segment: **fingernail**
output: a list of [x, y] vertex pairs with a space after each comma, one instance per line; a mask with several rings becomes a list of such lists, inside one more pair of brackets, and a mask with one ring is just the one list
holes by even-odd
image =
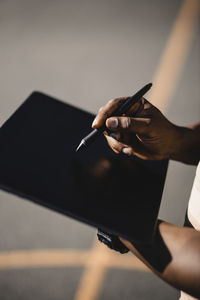
[[92, 124], [92, 127], [96, 125], [97, 124], [97, 120], [95, 118]]
[[122, 151], [123, 153], [130, 156], [132, 153], [131, 149], [127, 148], [123, 148]]
[[112, 129], [117, 128], [118, 124], [118, 119], [114, 118], [110, 119], [108, 119], [107, 122], [107, 124], [109, 128], [114, 128]]

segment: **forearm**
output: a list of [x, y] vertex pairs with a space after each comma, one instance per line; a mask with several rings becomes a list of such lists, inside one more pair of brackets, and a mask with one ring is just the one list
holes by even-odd
[[129, 242], [121, 239], [124, 244], [155, 273], [164, 280], [175, 287], [188, 293], [196, 297], [200, 297], [200, 232], [190, 228], [179, 227], [162, 221], [158, 226], [154, 242], [150, 245], [132, 244]]
[[190, 128], [175, 126], [176, 133], [176, 137], [175, 144], [176, 144], [175, 151], [172, 153], [170, 158], [174, 160], [182, 162], [188, 164], [197, 165], [200, 160], [200, 123], [199, 123], [190, 127]]

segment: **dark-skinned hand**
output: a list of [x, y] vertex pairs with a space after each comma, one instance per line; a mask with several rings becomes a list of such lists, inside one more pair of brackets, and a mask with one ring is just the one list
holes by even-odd
[[108, 134], [105, 130], [104, 134], [110, 147], [117, 153], [123, 152], [124, 154], [131, 155], [135, 155], [142, 159], [157, 160], [166, 159], [170, 158], [178, 151], [179, 127], [173, 124], [154, 106], [145, 99], [143, 98], [134, 105], [131, 108], [127, 113], [120, 117], [110, 117], [114, 110], [125, 101], [128, 97], [123, 97], [111, 100], [103, 107], [101, 107], [93, 122], [92, 127], [97, 128], [101, 127], [106, 121], [106, 127], [112, 132]]

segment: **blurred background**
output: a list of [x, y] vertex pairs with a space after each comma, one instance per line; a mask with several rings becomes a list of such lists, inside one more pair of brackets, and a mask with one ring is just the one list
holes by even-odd
[[[152, 81], [155, 85], [148, 99], [162, 110], [170, 120], [180, 125], [188, 125], [200, 120], [200, 63], [199, 18], [200, 4], [199, 0], [175, 0], [171, 1], [159, 0], [59, 0], [55, 1], [51, 0], [0, 0], [0, 83], [0, 125], [4, 122], [29, 95], [33, 91], [38, 90], [53, 96], [66, 102], [94, 113], [111, 98], [130, 95], [145, 84]], [[83, 300], [178, 299], [180, 293], [151, 274], [132, 254], [121, 256], [101, 246], [96, 242], [96, 230], [83, 224], [31, 203], [16, 196], [0, 191], [0, 300], [29, 300], [36, 299]], [[160, 213], [160, 218], [182, 226], [195, 171], [194, 167], [174, 162], [170, 162]]]

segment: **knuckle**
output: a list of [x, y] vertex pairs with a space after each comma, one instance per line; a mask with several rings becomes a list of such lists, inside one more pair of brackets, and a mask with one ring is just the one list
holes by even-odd
[[101, 113], [101, 115], [107, 118], [108, 116], [108, 115], [107, 111], [103, 110], [99, 113]]
[[108, 104], [114, 104], [112, 103], [116, 100], [114, 99], [110, 99], [108, 102]]
[[122, 126], [124, 129], [128, 129], [131, 125], [131, 118], [129, 117], [125, 117], [127, 118], [124, 118], [122, 122]]
[[99, 109], [99, 113], [100, 112], [103, 110], [103, 106], [102, 105]]
[[102, 107], [100, 108], [98, 113], [100, 117], [106, 117], [107, 118], [108, 117], [108, 113], [106, 109], [104, 108], [106, 107]]
[[128, 129], [131, 125], [131, 118], [129, 116], [127, 119], [126, 117], [127, 127]]

